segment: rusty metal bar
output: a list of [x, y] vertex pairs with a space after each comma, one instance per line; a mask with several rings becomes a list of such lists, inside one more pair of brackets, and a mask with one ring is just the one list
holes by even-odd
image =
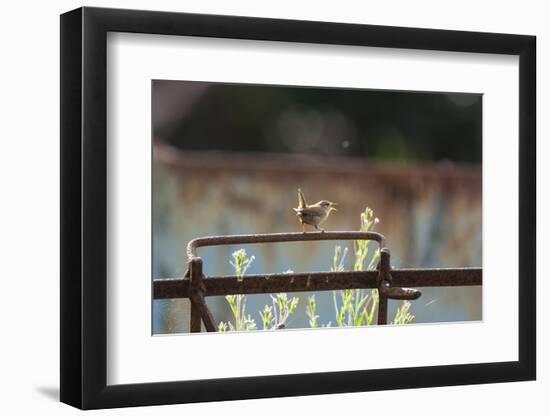
[[388, 289], [391, 287], [392, 279], [390, 272], [391, 267], [390, 258], [390, 250], [384, 247], [380, 252], [380, 261], [378, 267], [379, 271], [378, 280], [378, 294], [379, 298], [378, 309], [378, 325], [383, 325], [387, 324], [388, 296]]
[[189, 263], [190, 278], [189, 295], [191, 302], [191, 308], [190, 331], [194, 333], [201, 331], [201, 318], [207, 331], [212, 332], [216, 331], [216, 328], [214, 320], [206, 304], [204, 296], [205, 291], [204, 282], [204, 278], [202, 270], [202, 259], [198, 258], [192, 258]]
[[344, 231], [326, 231], [324, 232], [315, 232], [301, 233], [297, 232], [291, 233], [280, 233], [237, 235], [213, 236], [197, 238], [192, 240], [188, 243], [187, 250], [188, 261], [196, 257], [198, 247], [237, 244], [274, 243], [287, 242], [310, 241], [335, 240], [370, 240], [377, 241], [382, 249], [386, 246], [385, 238], [382, 234], [374, 232]]
[[193, 333], [200, 333], [201, 331], [202, 321], [199, 309], [197, 305], [197, 304], [190, 300], [190, 332]]
[[378, 295], [379, 299], [378, 304], [378, 312], [377, 325], [387, 325], [388, 307], [388, 298], [381, 289], [385, 286], [389, 285], [385, 280], [381, 285], [378, 290]]
[[386, 286], [384, 290], [386, 294], [389, 299], [398, 300], [415, 300], [421, 297], [421, 292], [415, 289], [410, 288], [396, 287]]
[[189, 262], [190, 277], [188, 291], [188, 296], [190, 299], [190, 333], [201, 333], [201, 325], [202, 321], [199, 308], [197, 304], [193, 302], [191, 294], [195, 291], [192, 287], [198, 287], [201, 283], [196, 281], [201, 281], [203, 276], [202, 271], [202, 266], [197, 262]]
[[[369, 288], [378, 288], [378, 271], [345, 272], [327, 272], [280, 274], [269, 274], [247, 275], [239, 282], [236, 276], [212, 276], [202, 280], [205, 290], [204, 297], [221, 296], [229, 294], [255, 294], [285, 292], [301, 292]], [[392, 282], [395, 287], [436, 287], [477, 286], [482, 285], [482, 268], [441, 268], [437, 269], [391, 269]], [[153, 284], [153, 299], [188, 298], [190, 280], [186, 278], [172, 278], [168, 279], [154, 279]]]

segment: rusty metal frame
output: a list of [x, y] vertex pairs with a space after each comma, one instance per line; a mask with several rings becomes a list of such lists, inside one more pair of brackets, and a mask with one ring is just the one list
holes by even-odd
[[[482, 268], [410, 269], [392, 269], [390, 259], [390, 251], [386, 245], [386, 238], [378, 232], [338, 231], [334, 232], [284, 233], [215, 236], [196, 238], [187, 245], [188, 270], [183, 278], [157, 279], [153, 280], [153, 299], [187, 298], [191, 301], [190, 328], [191, 333], [201, 332], [201, 322], [208, 332], [216, 332], [215, 321], [206, 303], [205, 297], [235, 294], [261, 294], [285, 292], [322, 291], [367, 288], [377, 288], [379, 296], [377, 324], [382, 325], [387, 324], [388, 300], [417, 300], [421, 295], [421, 291], [408, 287], [429, 287], [482, 285]], [[207, 277], [203, 274], [202, 261], [196, 251], [201, 247], [236, 244], [246, 244], [315, 241], [323, 240], [367, 240], [376, 241], [379, 245], [381, 257], [376, 271], [295, 273], [248, 275], [239, 280], [237, 276], [223, 276]]]

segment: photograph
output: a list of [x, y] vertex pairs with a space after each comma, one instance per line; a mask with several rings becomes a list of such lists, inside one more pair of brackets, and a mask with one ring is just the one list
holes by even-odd
[[[83, 7], [62, 11], [56, 44], [58, 61], [51, 69], [59, 83], [43, 83], [43, 77], [25, 77], [46, 88], [59, 85], [60, 106], [45, 106], [59, 132], [58, 156], [26, 150], [12, 154], [59, 164], [59, 195], [36, 185], [39, 175], [21, 189], [36, 201], [36, 191], [54, 196], [59, 223], [59, 287], [40, 279], [36, 296], [59, 308], [30, 309], [42, 322], [37, 340], [52, 338], [52, 345], [29, 369], [41, 371], [31, 375], [14, 368], [11, 373], [38, 385], [34, 397], [51, 398], [56, 387], [60, 402], [84, 410], [161, 406], [171, 414], [207, 401], [224, 404], [254, 405], [251, 415], [265, 414], [265, 399], [288, 412], [288, 398], [332, 414], [343, 407], [319, 405], [358, 399], [372, 412], [387, 413], [388, 406], [416, 415], [410, 406], [439, 394], [433, 410], [445, 409], [460, 389], [471, 397], [451, 409], [459, 415], [472, 415], [480, 402], [510, 410], [510, 402], [500, 400], [525, 395], [531, 411], [543, 398], [537, 359], [537, 322], [537, 186], [538, 58], [543, 19], [533, 22], [515, 10], [492, 19], [494, 10], [480, 10], [478, 22], [461, 9], [432, 19], [433, 6], [402, 11], [367, 8], [342, 15], [341, 5], [328, 14], [321, 7], [301, 9], [296, 1], [288, 14], [260, 13], [251, 9], [165, 10]], [[13, 247], [19, 250], [28, 236], [20, 233], [20, 222], [12, 222], [21, 240]], [[36, 323], [25, 309], [9, 308], [26, 314], [17, 323]], [[21, 158], [14, 157], [12, 174], [22, 171]], [[30, 402], [21, 396], [12, 400], [14, 409]], [[18, 123], [20, 131], [45, 123]], [[35, 210], [33, 203], [16, 205], [19, 210]], [[48, 49], [22, 48], [39, 53]]]
[[[194, 249], [202, 261], [203, 282], [212, 282], [220, 277], [245, 284], [248, 277], [265, 281], [325, 272], [351, 272], [357, 277], [380, 268], [381, 243], [374, 240], [323, 240], [333, 232], [375, 232], [391, 252], [391, 269], [430, 270], [440, 268], [482, 268], [482, 94], [304, 86], [267, 85], [155, 79], [151, 81], [152, 147], [152, 280], [188, 278], [188, 244], [196, 238], [243, 235], [302, 234], [312, 240], [206, 246]], [[278, 292], [223, 293], [203, 298], [216, 332], [274, 331], [377, 326], [380, 300], [377, 288], [356, 286], [334, 290], [297, 291], [292, 288]], [[387, 325], [404, 325], [483, 321], [482, 285], [448, 286], [420, 287], [412, 299], [390, 299], [387, 308]], [[190, 333], [191, 309], [189, 298], [152, 299], [153, 335]]]

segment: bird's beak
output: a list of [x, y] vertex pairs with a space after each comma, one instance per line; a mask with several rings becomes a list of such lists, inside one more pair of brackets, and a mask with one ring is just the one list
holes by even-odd
[[329, 209], [332, 211], [339, 211], [333, 206], [336, 205], [336, 203], [335, 203], [332, 204], [334, 205]]

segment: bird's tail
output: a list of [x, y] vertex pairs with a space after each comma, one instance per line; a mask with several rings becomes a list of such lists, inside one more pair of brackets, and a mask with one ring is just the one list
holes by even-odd
[[298, 189], [298, 209], [304, 208], [308, 206], [307, 205], [304, 194], [302, 193], [301, 189]]

